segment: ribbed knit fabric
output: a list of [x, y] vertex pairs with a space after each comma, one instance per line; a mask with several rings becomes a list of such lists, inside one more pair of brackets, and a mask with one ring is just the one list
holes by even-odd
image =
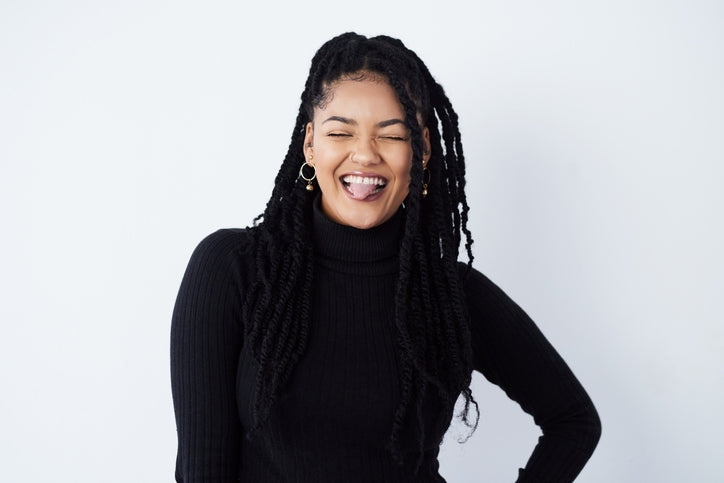
[[[237, 229], [220, 230], [203, 240], [194, 252], [182, 282], [173, 315], [171, 339], [172, 386], [179, 442], [175, 481], [186, 483], [210, 482], [297, 483], [445, 482], [438, 472], [436, 434], [425, 442], [426, 453], [421, 471], [413, 477], [413, 465], [397, 466], [385, 448], [400, 395], [394, 316], [394, 299], [402, 221], [399, 213], [383, 225], [364, 231], [330, 222], [316, 206], [314, 216], [315, 271], [311, 328], [307, 349], [259, 435], [249, 441], [241, 436], [250, 423], [257, 366], [244, 342], [240, 309], [243, 290], [252, 274], [247, 231]], [[593, 405], [576, 378], [526, 314], [492, 282], [475, 270], [464, 281], [471, 322], [474, 368], [500, 387], [535, 419], [544, 432], [524, 470], [520, 470], [518, 482], [572, 482], [593, 451], [600, 435], [600, 423]], [[415, 442], [403, 440], [405, 454], [415, 451]]]

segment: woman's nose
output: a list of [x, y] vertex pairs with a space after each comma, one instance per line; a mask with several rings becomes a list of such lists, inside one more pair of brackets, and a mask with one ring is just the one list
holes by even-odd
[[379, 163], [380, 158], [375, 141], [372, 139], [360, 137], [354, 144], [351, 154], [351, 159], [352, 161], [361, 165], [367, 165]]

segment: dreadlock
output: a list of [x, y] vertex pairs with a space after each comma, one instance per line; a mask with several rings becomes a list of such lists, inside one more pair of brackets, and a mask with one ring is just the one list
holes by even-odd
[[[402, 463], [401, 433], [409, 430], [418, 443], [418, 468], [421, 463], [425, 436], [431, 434], [441, 437], [450, 421], [456, 397], [461, 394], [465, 404], [458, 416], [474, 432], [480, 413], [470, 390], [472, 358], [467, 313], [457, 267], [458, 251], [464, 234], [469, 269], [473, 260], [471, 234], [467, 227], [468, 207], [465, 195], [465, 167], [457, 116], [443, 89], [433, 78], [424, 63], [399, 40], [385, 36], [369, 38], [353, 33], [345, 33], [326, 42], [314, 55], [288, 150], [263, 214], [257, 217], [252, 228], [256, 277], [244, 300], [245, 332], [259, 366], [252, 411], [254, 423], [246, 436], [251, 437], [265, 422], [283, 386], [289, 379], [306, 346], [310, 325], [313, 260], [310, 226], [312, 197], [297, 174], [304, 160], [302, 147], [306, 123], [312, 120], [314, 107], [322, 107], [329, 97], [334, 82], [343, 78], [362, 79], [367, 76], [382, 77], [393, 88], [405, 113], [405, 122], [411, 133], [413, 155], [410, 190], [404, 203], [406, 215], [399, 255], [400, 269], [395, 298], [395, 319], [400, 360], [401, 401], [395, 413], [388, 447], [397, 461]], [[431, 429], [424, 426], [422, 402], [427, 394], [436, 395], [441, 408]], [[417, 120], [418, 112], [430, 133], [431, 155], [428, 165], [429, 175], [422, 171], [423, 130]], [[422, 182], [428, 182], [429, 194], [423, 198], [421, 191]], [[475, 418], [469, 419], [471, 404], [475, 409]]]

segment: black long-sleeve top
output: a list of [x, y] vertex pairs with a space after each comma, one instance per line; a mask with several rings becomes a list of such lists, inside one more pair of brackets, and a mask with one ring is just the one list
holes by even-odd
[[[182, 282], [173, 314], [171, 337], [172, 386], [178, 436], [176, 481], [186, 483], [213, 482], [335, 482], [445, 482], [438, 470], [436, 443], [426, 443], [422, 470], [414, 477], [411, 466], [398, 466], [385, 448], [400, 395], [394, 317], [394, 299], [401, 220], [399, 214], [383, 225], [364, 231], [329, 221], [316, 207], [313, 226], [315, 258], [311, 327], [307, 348], [259, 436], [249, 439], [242, 437], [250, 422], [257, 366], [244, 339], [241, 305], [244, 289], [253, 273], [249, 234], [244, 229], [222, 229], [205, 238], [194, 251]], [[470, 317], [474, 369], [499, 386], [529, 414], [542, 429], [542, 435], [524, 469], [519, 470], [518, 482], [572, 482], [592, 453], [600, 437], [600, 421], [591, 400], [568, 367], [524, 311], [484, 275], [473, 269], [463, 280]]]

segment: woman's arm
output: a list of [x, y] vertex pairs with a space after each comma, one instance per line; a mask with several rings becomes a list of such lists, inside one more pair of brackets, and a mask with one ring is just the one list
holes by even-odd
[[550, 482], [561, 483], [573, 481], [594, 451], [600, 437], [601, 424], [593, 403], [565, 362], [546, 339], [527, 314], [498, 287], [481, 273], [472, 270], [465, 281], [466, 298], [470, 313], [474, 368], [482, 373], [488, 380], [502, 388], [510, 398], [518, 402], [524, 411], [531, 414], [543, 433], [525, 468], [520, 470], [518, 482]]
[[171, 332], [171, 369], [172, 389], [177, 428], [178, 446], [175, 477], [177, 482], [189, 483], [208, 482], [234, 482], [238, 481], [241, 431], [236, 405], [236, 372], [243, 331], [240, 322], [240, 276], [237, 256], [241, 230], [220, 230], [204, 239], [194, 251], [183, 278], [173, 312]]

